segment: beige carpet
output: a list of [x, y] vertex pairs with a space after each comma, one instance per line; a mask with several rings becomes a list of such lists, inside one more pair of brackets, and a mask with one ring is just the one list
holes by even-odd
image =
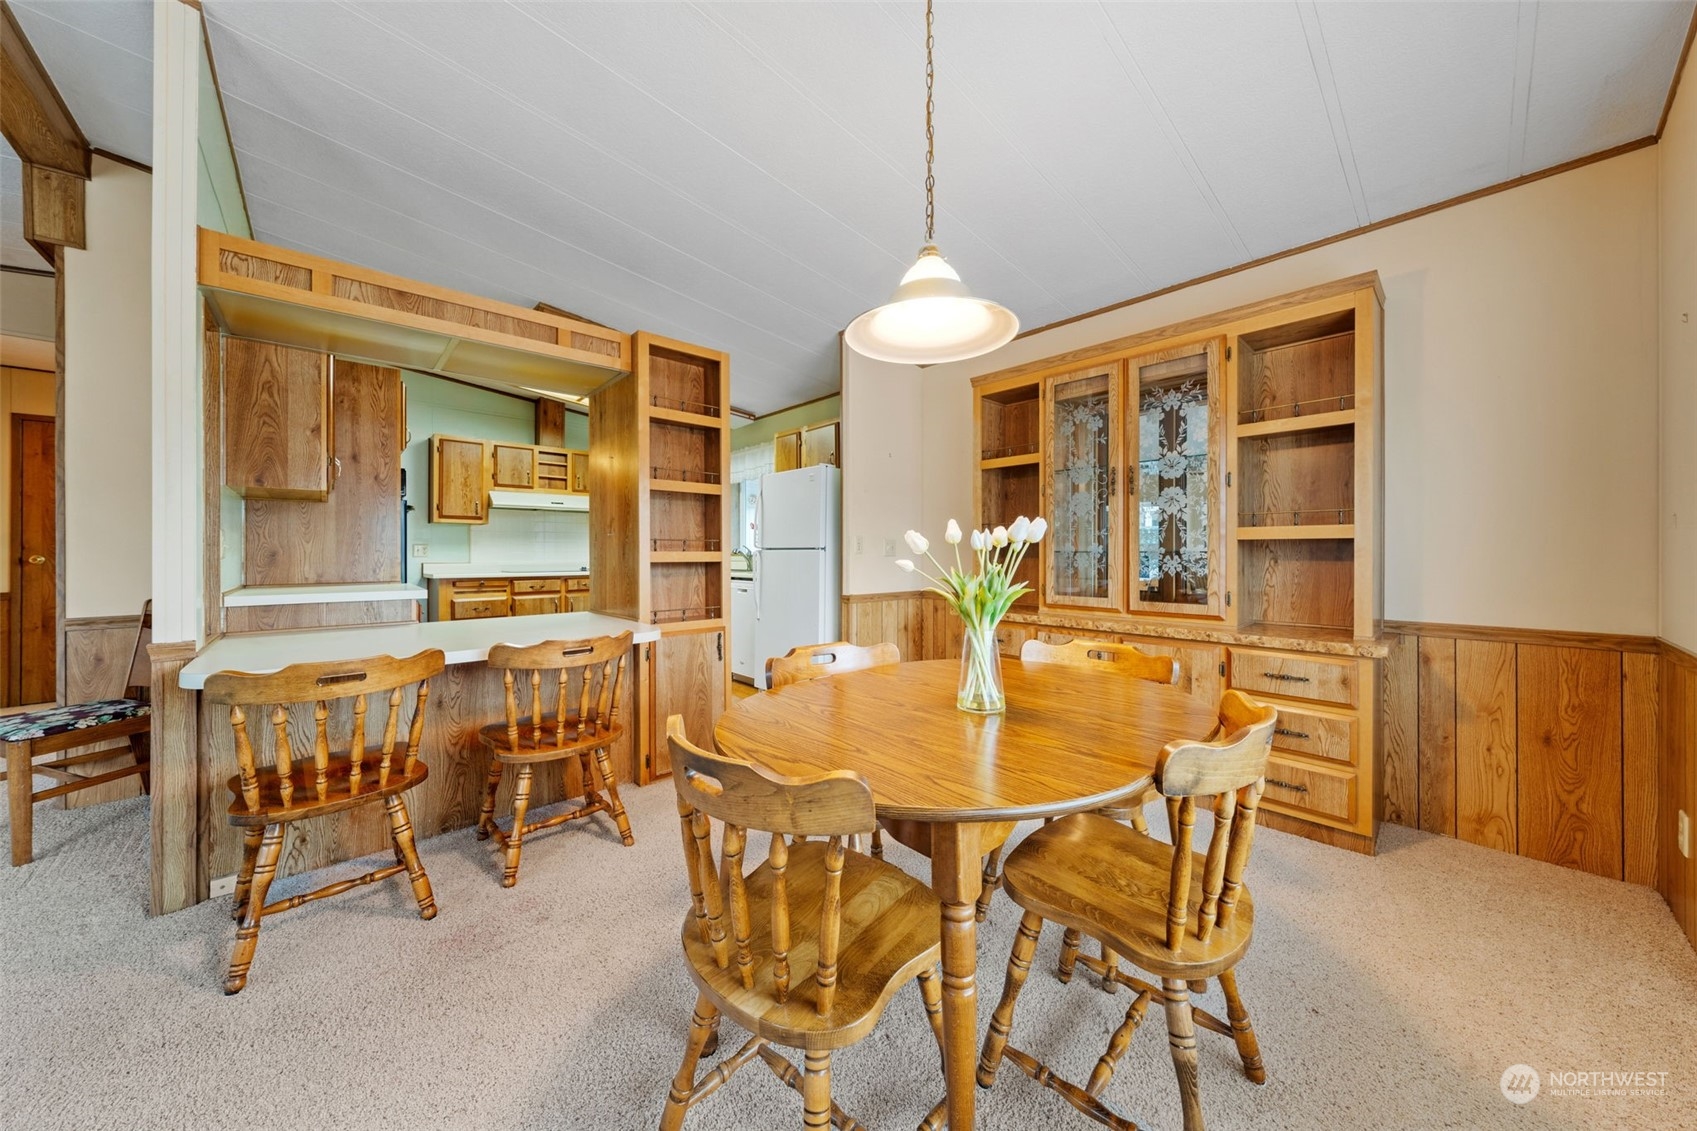
[[[148, 835], [144, 800], [73, 811], [37, 808], [37, 863], [0, 873], [0, 1126], [7, 1128], [653, 1128], [677, 1062], [693, 996], [675, 941], [687, 900], [669, 785], [626, 791], [639, 844], [623, 849], [607, 824], [581, 824], [531, 842], [518, 888], [500, 889], [492, 849], [462, 831], [421, 845], [442, 911], [433, 923], [417, 920], [407, 886], [397, 881], [294, 912], [266, 925], [247, 991], [228, 999], [219, 990], [233, 930], [226, 898], [159, 920], [145, 917]], [[1654, 892], [1388, 826], [1379, 859], [1366, 859], [1270, 831], [1261, 834], [1250, 875], [1259, 913], [1256, 944], [1239, 969], [1271, 1075], [1263, 1088], [1244, 1081], [1228, 1040], [1203, 1033], [1203, 1099], [1211, 1128], [1697, 1128], [1697, 959]], [[871, 1128], [912, 1128], [941, 1091], [935, 1047], [911, 988], [866, 1042], [836, 1058], [836, 1098]], [[1103, 995], [1086, 976], [1063, 988], [1052, 975], [1060, 931], [1047, 930], [1015, 1024], [1015, 1041], [1072, 1074], [1085, 1075], [1128, 999]], [[1175, 1087], [1158, 1014], [1138, 1036], [1109, 1091], [1110, 1102], [1151, 1128], [1180, 1127]], [[800, 1099], [756, 1063], [690, 1114], [688, 1129], [798, 1127]], [[1543, 1071], [1667, 1072], [1664, 1096], [1540, 1096], [1521, 1108], [1498, 1091], [1502, 1070], [1520, 1061]], [[996, 1089], [979, 1093], [983, 1128], [1084, 1128], [1095, 1126], [1009, 1065]], [[981, 936], [981, 1025], [998, 995], [1017, 916], [1001, 895]], [[919, 871], [925, 864], [896, 846], [890, 859]]]

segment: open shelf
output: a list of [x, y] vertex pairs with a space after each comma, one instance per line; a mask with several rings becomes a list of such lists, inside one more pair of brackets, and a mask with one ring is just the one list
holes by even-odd
[[1315, 412], [1307, 415], [1292, 416], [1249, 423], [1239, 423], [1238, 434], [1240, 438], [1318, 430], [1334, 426], [1354, 424], [1355, 414], [1352, 407], [1344, 410]]
[[714, 555], [710, 561], [671, 561], [656, 553], [650, 568], [652, 623], [669, 623], [694, 620], [716, 619], [722, 615], [721, 577], [724, 566], [721, 555]]
[[982, 459], [979, 466], [984, 470], [992, 470], [1001, 468], [1024, 467], [1035, 467], [1041, 464], [1041, 453], [1033, 452], [1025, 454]]
[[650, 481], [650, 490], [656, 492], [720, 495], [724, 490], [723, 486], [717, 482], [717, 475], [713, 474], [711, 482], [699, 482], [680, 479], [659, 479], [659, 473], [664, 472], [675, 473], [675, 469], [654, 468], [655, 476]]
[[651, 481], [661, 480], [711, 484], [720, 483], [720, 458], [721, 430], [716, 427], [710, 430], [654, 419], [650, 424], [649, 460]]
[[1035, 457], [1038, 453], [1040, 418], [1039, 386], [1032, 383], [987, 394], [981, 399], [981, 458], [987, 461], [1023, 456]]
[[[985, 468], [981, 471], [982, 485], [981, 495], [983, 512], [978, 517], [978, 524], [986, 528], [1010, 524], [1019, 516], [1035, 517], [1041, 513], [1041, 486], [1040, 467], [1034, 460]], [[1014, 608], [1031, 608], [1037, 605], [1040, 594], [1040, 568], [1043, 546], [1039, 544], [1028, 551], [1014, 575], [1014, 580], [1025, 584], [1030, 591], [1015, 601]]]
[[1237, 466], [1239, 536], [1252, 527], [1294, 527], [1316, 525], [1346, 526], [1354, 523], [1354, 425], [1348, 424], [1326, 428], [1248, 437], [1240, 440]]
[[1319, 539], [1246, 541], [1239, 546], [1243, 590], [1241, 615], [1246, 622], [1350, 630], [1354, 616], [1354, 541], [1341, 539]]
[[697, 356], [651, 344], [648, 356], [650, 407], [652, 416], [675, 413], [709, 420], [715, 428], [720, 426], [722, 413], [719, 364], [716, 360]]
[[1294, 540], [1301, 539], [1354, 539], [1355, 528], [1352, 522], [1348, 524], [1272, 525], [1239, 528], [1237, 535], [1239, 541]]
[[715, 494], [680, 493], [667, 492], [650, 496], [650, 550], [669, 552], [693, 552], [722, 551], [724, 534], [722, 519], [721, 497]]
[[1240, 336], [1239, 340], [1238, 425], [1262, 425], [1321, 414], [1351, 412], [1355, 409], [1355, 333], [1353, 310], [1348, 310]]

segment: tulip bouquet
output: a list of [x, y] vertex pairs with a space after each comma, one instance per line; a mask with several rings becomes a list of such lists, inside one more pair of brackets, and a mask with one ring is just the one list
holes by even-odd
[[972, 556], [973, 569], [963, 564], [960, 546], [964, 535], [957, 521], [949, 520], [944, 541], [954, 549], [954, 568], [947, 568], [931, 554], [928, 540], [914, 529], [906, 532], [905, 539], [911, 551], [928, 559], [937, 571], [934, 575], [912, 560], [899, 560], [895, 564], [906, 572], [917, 572], [933, 583], [930, 590], [944, 597], [962, 618], [964, 628], [961, 676], [957, 702], [960, 709], [977, 713], [994, 713], [1006, 709], [995, 633], [999, 622], [1017, 599], [1028, 591], [1027, 586], [1012, 579], [1028, 549], [1042, 540], [1048, 525], [1042, 517], [1030, 520], [1021, 515], [1010, 526], [972, 531], [967, 539]]

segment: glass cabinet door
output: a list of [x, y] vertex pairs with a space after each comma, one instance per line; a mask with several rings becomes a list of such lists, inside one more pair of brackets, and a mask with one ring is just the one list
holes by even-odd
[[1133, 517], [1130, 550], [1136, 564], [1129, 604], [1131, 611], [1222, 616], [1223, 534], [1219, 508], [1222, 431], [1220, 392], [1221, 341], [1215, 340], [1131, 359], [1129, 365], [1127, 439]]
[[1050, 379], [1046, 384], [1045, 422], [1048, 435], [1044, 467], [1044, 512], [1052, 531], [1047, 540], [1048, 567], [1044, 572], [1045, 604], [1111, 608], [1120, 606], [1119, 561], [1117, 472], [1120, 464], [1118, 427], [1121, 367], [1117, 364]]

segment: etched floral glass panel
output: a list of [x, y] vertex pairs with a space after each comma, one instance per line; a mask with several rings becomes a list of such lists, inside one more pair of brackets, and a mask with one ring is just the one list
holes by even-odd
[[1209, 606], [1215, 537], [1210, 470], [1212, 433], [1210, 348], [1183, 356], [1154, 358], [1133, 365], [1137, 445], [1136, 603], [1142, 605]]
[[1101, 372], [1058, 383], [1053, 390], [1052, 435], [1049, 450], [1051, 547], [1050, 597], [1104, 602], [1110, 599], [1112, 442], [1111, 372]]

